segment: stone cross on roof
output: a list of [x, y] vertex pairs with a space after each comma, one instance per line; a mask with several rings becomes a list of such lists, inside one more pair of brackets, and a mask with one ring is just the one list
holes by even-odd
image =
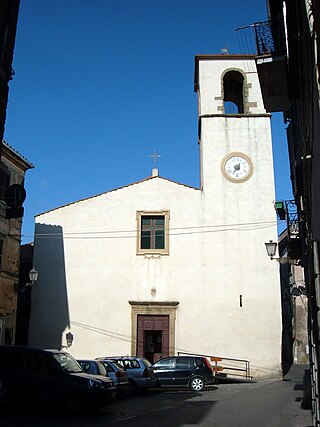
[[157, 158], [160, 158], [161, 156], [161, 155], [156, 153], [156, 150], [154, 150], [152, 155], [149, 155], [149, 157], [153, 158], [154, 162], [154, 167], [156, 167], [156, 162]]

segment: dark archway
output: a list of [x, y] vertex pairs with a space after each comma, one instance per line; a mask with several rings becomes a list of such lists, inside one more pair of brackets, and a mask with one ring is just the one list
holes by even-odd
[[240, 72], [236, 71], [228, 71], [223, 78], [223, 98], [224, 104], [225, 114], [244, 114], [244, 102], [243, 91], [244, 77]]

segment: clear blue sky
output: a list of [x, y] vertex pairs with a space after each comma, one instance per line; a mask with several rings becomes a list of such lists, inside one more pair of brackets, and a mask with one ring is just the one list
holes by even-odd
[[[248, 53], [248, 47], [234, 29], [267, 19], [266, 2], [261, 0], [120, 0], [21, 0], [13, 68], [16, 74], [10, 84], [8, 112], [4, 139], [36, 166], [26, 174], [27, 197], [23, 225], [23, 242], [33, 241], [34, 215], [50, 209], [142, 179], [150, 175], [154, 163], [149, 156], [155, 150], [162, 155], [157, 164], [161, 176], [193, 186], [199, 186], [199, 161], [197, 139], [197, 96], [193, 89], [195, 54], [220, 54], [221, 48], [228, 47], [230, 53]], [[281, 115], [277, 114], [272, 118], [277, 199], [291, 199], [286, 141]]]

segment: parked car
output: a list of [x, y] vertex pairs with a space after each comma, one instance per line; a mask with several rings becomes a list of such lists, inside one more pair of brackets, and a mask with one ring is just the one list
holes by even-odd
[[116, 363], [125, 369], [128, 375], [130, 386], [134, 389], [145, 389], [157, 386], [157, 380], [153, 369], [151, 363], [147, 359], [140, 357], [134, 357], [125, 356], [121, 357], [115, 357], [99, 358], [98, 360], [102, 359]]
[[119, 365], [115, 362], [108, 361], [104, 360], [98, 361], [100, 360], [77, 360], [85, 372], [92, 374], [99, 375], [107, 376], [112, 379], [118, 391], [124, 390], [129, 388], [128, 374], [125, 369], [124, 369]]
[[15, 404], [21, 402], [38, 404], [56, 404], [66, 409], [70, 412], [75, 413], [83, 409], [97, 409], [105, 405], [116, 393], [116, 387], [110, 378], [86, 374], [78, 363], [71, 355], [64, 351], [54, 350], [48, 350], [19, 346], [0, 346], [0, 375], [6, 394], [6, 402]]
[[212, 366], [207, 358], [198, 356], [176, 356], [172, 357], [168, 357], [158, 360], [153, 366], [156, 377], [160, 386], [169, 387], [188, 387], [194, 391], [202, 391], [206, 385], [214, 384], [214, 378]]

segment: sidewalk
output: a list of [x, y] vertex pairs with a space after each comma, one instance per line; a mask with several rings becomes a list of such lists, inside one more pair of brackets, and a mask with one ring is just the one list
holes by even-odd
[[297, 415], [304, 421], [304, 426], [312, 426], [312, 415], [311, 411], [312, 405], [311, 393], [310, 382], [310, 365], [301, 365], [293, 364], [288, 372], [283, 379], [283, 381], [287, 381], [293, 383], [295, 391], [301, 391], [300, 396], [296, 400], [297, 402], [301, 401], [301, 411], [298, 411]]

